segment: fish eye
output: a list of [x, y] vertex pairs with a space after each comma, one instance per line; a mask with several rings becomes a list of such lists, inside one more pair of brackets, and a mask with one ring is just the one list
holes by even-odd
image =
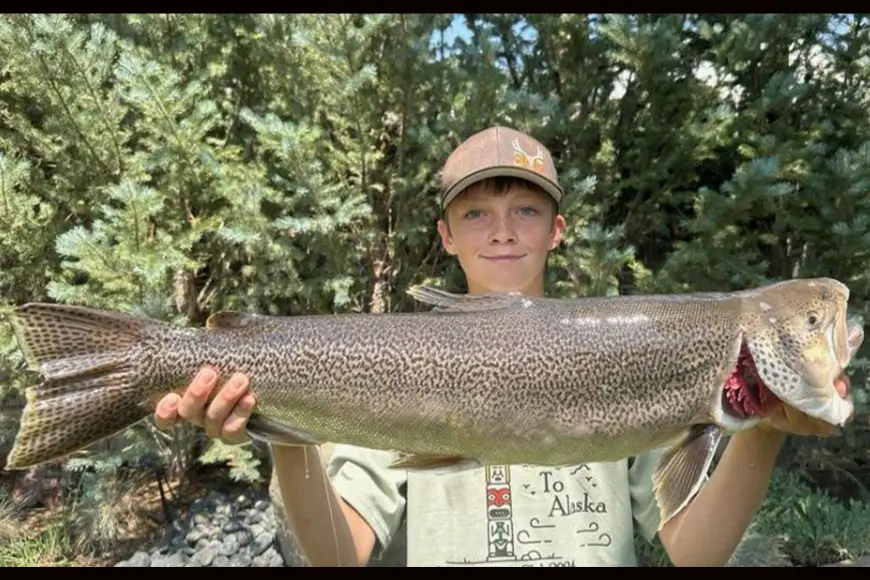
[[807, 318], [807, 322], [809, 327], [813, 328], [816, 327], [819, 322], [819, 316], [815, 313], [810, 313]]

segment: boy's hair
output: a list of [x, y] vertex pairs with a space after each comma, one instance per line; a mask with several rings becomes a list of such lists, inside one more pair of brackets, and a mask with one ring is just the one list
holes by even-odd
[[553, 197], [540, 186], [526, 179], [512, 176], [494, 176], [476, 182], [486, 190], [492, 190], [495, 195], [505, 195], [512, 187], [527, 187], [541, 194], [548, 202], [552, 210], [554, 218], [560, 211], [559, 205]]

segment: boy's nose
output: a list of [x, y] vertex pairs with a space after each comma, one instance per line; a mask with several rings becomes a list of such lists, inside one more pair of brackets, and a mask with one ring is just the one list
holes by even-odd
[[516, 233], [510, 222], [509, 218], [504, 217], [496, 219], [490, 235], [490, 243], [516, 243]]

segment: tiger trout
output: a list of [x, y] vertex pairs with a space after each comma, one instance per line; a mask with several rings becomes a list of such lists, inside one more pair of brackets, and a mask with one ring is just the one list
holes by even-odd
[[203, 365], [212, 365], [223, 374], [245, 372], [258, 402], [247, 426], [252, 437], [275, 444], [292, 445], [332, 442], [397, 451], [396, 469], [448, 470], [490, 464], [566, 465], [619, 460], [658, 448], [666, 448], [654, 475], [654, 488], [664, 524], [688, 502], [703, 480], [722, 436], [755, 426], [777, 399], [833, 425], [844, 425], [854, 412], [850, 397], [840, 395], [835, 386], [863, 340], [863, 328], [847, 319], [848, 287], [833, 278], [791, 280], [743, 291], [571, 299], [531, 298], [512, 293], [466, 296], [420, 286], [409, 293], [432, 309], [415, 313], [314, 315], [282, 317], [239, 312], [215, 312], [203, 328], [181, 328], [138, 315], [68, 305], [31, 303], [12, 310], [9, 318], [30, 369], [38, 372], [42, 381], [27, 390], [27, 401], [6, 469], [21, 469], [78, 451], [153, 414], [157, 401], [168, 392], [184, 388]]

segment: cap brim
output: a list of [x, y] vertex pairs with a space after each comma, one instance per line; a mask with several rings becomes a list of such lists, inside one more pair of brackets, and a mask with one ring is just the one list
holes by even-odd
[[504, 176], [525, 179], [539, 186], [555, 200], [557, 204], [561, 203], [563, 195], [562, 189], [550, 180], [536, 172], [516, 166], [499, 166], [487, 168], [469, 175], [452, 186], [442, 198], [441, 207], [446, 207], [462, 191], [473, 184], [488, 178]]

